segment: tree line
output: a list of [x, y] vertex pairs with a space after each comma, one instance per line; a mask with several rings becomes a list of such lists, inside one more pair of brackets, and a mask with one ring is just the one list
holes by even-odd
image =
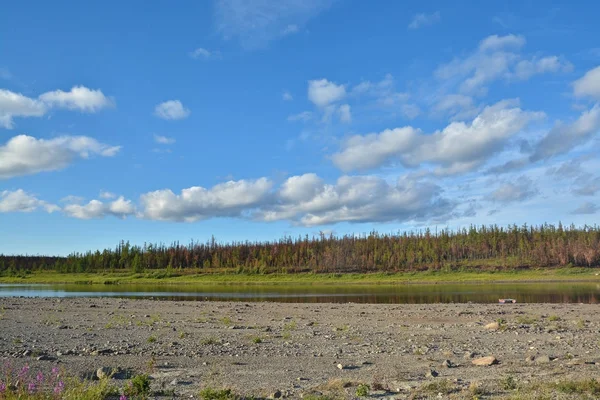
[[372, 232], [367, 234], [338, 236], [321, 234], [313, 237], [284, 237], [276, 241], [220, 243], [213, 238], [206, 242], [191, 242], [185, 246], [176, 241], [170, 245], [156, 244], [133, 245], [122, 240], [114, 249], [71, 254], [66, 257], [0, 255], [0, 274], [10, 274], [41, 270], [52, 270], [65, 273], [82, 272], [114, 272], [127, 270], [137, 272], [161, 270], [188, 272], [287, 273], [303, 272], [328, 273], [361, 272], [394, 272], [468, 268], [473, 269], [506, 269], [567, 266], [594, 267], [600, 266], [600, 227], [594, 225], [581, 227], [543, 224], [538, 226], [477, 226], [456, 230], [444, 229], [433, 231], [429, 229], [391, 234]]

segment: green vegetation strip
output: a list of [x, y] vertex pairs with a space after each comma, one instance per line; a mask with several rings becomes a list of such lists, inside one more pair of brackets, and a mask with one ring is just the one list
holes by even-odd
[[600, 269], [592, 268], [567, 267], [551, 269], [534, 269], [494, 272], [460, 271], [441, 272], [435, 271], [389, 273], [361, 273], [327, 274], [307, 273], [285, 274], [235, 274], [231, 273], [179, 274], [133, 273], [129, 272], [109, 273], [71, 273], [67, 274], [47, 271], [30, 273], [17, 276], [0, 276], [0, 283], [79, 284], [147, 284], [151, 283], [170, 284], [233, 284], [237, 285], [268, 284], [357, 284], [421, 284], [452, 283], [553, 282], [579, 282], [600, 281]]

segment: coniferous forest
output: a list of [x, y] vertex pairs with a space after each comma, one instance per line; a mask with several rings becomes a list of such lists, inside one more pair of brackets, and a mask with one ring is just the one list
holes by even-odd
[[0, 255], [0, 274], [7, 275], [31, 271], [51, 270], [65, 273], [84, 272], [114, 272], [127, 270], [137, 272], [165, 269], [186, 272], [287, 273], [305, 272], [324, 273], [365, 272], [389, 272], [435, 270], [457, 270], [462, 268], [488, 270], [570, 266], [589, 267], [600, 267], [600, 226], [567, 227], [544, 224], [539, 226], [474, 226], [456, 231], [444, 230], [426, 230], [393, 234], [380, 234], [376, 232], [360, 235], [301, 237], [285, 237], [276, 241], [220, 243], [213, 238], [207, 242], [194, 242], [184, 245], [177, 242], [170, 245], [158, 244], [133, 245], [122, 241], [113, 249], [74, 253], [66, 257], [31, 255]]

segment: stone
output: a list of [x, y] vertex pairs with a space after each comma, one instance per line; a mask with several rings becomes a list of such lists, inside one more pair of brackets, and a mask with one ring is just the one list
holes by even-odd
[[100, 379], [110, 378], [112, 374], [112, 368], [108, 367], [101, 367], [96, 370], [96, 376], [99, 380]]
[[497, 330], [501, 327], [500, 326], [498, 322], [493, 322], [484, 326], [485, 329], [490, 330]]
[[498, 360], [493, 356], [485, 356], [487, 357], [482, 357], [472, 360], [472, 364], [478, 366], [490, 366], [498, 363]]
[[345, 369], [344, 368], [344, 365], [340, 363], [338, 365], [337, 363], [337, 368], [341, 370]]
[[468, 351], [466, 352], [465, 353], [463, 358], [466, 359], [470, 359], [475, 357], [475, 353]]
[[176, 378], [174, 379], [170, 382], [170, 385], [176, 386], [177, 385], [180, 383], [178, 379]]
[[533, 355], [528, 355], [530, 356], [527, 356], [525, 361], [530, 363], [534, 362], [535, 358]]
[[32, 353], [32, 351], [30, 350], [26, 350], [22, 353], [24, 354], [22, 355], [26, 357], [31, 355]]
[[456, 366], [449, 360], [444, 360], [441, 364], [442, 367], [447, 368], [453, 368]]
[[432, 369], [431, 369], [426, 373], [426, 377], [429, 378], [434, 378], [438, 376], [439, 374], [438, 372]]
[[551, 362], [551, 358], [547, 355], [543, 355], [535, 357], [535, 363], [538, 364], [545, 364]]
[[276, 399], [281, 398], [282, 394], [280, 390], [277, 390], [275, 391], [269, 395], [269, 398], [272, 399]]

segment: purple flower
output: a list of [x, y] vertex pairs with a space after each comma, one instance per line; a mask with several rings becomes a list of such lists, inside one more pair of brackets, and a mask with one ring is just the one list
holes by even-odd
[[27, 363], [20, 371], [19, 374], [19, 378], [21, 378], [25, 376], [29, 371], [29, 367]]
[[42, 373], [43, 372], [38, 372], [37, 376], [36, 377], [37, 382], [41, 383], [44, 379], [44, 377]]
[[127, 400], [127, 398], [123, 393], [119, 398], [119, 400]]
[[0, 382], [0, 393], [5, 392], [6, 388], [6, 384], [2, 382]]
[[60, 380], [54, 388], [54, 393], [58, 394], [62, 393], [62, 392], [64, 388], [64, 382]]
[[35, 391], [36, 387], [35, 383], [31, 382], [30, 384], [29, 382], [28, 389], [29, 393], [33, 393]]
[[57, 368], [56, 366], [52, 368], [52, 374], [54, 375], [58, 375], [59, 371], [58, 366]]

